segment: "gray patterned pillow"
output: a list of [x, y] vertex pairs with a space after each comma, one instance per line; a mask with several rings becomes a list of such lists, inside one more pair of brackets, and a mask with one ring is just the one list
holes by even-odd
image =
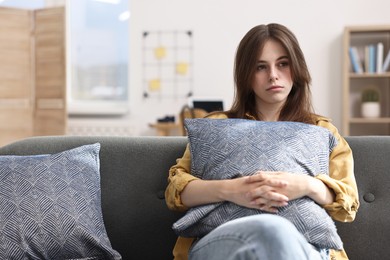
[[79, 147], [52, 155], [11, 156], [0, 156], [0, 259], [121, 259], [120, 254], [112, 249], [109, 239], [106, 233], [101, 208], [100, 171], [99, 153], [101, 144], [98, 143]]
[[[320, 173], [328, 175], [329, 159], [329, 154], [337, 143], [336, 139], [327, 129], [318, 126], [294, 122], [269, 122], [239, 119], [201, 119], [189, 119], [184, 122], [188, 133], [191, 155], [191, 171], [193, 175], [203, 179], [225, 179], [254, 174], [257, 170], [272, 171], [286, 171], [294, 173], [315, 176]], [[342, 249], [342, 242], [337, 232], [334, 222], [324, 209], [308, 197], [289, 201], [287, 206], [279, 208], [279, 215], [289, 219], [305, 237], [311, 243], [322, 248]], [[172, 227], [179, 236], [198, 237], [203, 236], [218, 226], [230, 220], [250, 215], [266, 213], [260, 210], [245, 208], [229, 202], [222, 202], [192, 208], [180, 219]]]

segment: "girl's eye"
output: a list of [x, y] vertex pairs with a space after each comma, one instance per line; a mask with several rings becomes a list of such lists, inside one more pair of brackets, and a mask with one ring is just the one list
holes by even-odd
[[279, 67], [288, 67], [289, 66], [289, 62], [288, 61], [284, 61], [284, 62], [279, 63]]
[[259, 71], [264, 70], [267, 68], [266, 65], [261, 64], [257, 66], [257, 70]]

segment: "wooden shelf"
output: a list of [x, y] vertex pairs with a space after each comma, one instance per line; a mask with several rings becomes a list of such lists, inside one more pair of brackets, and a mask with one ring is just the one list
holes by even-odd
[[390, 125], [390, 117], [376, 118], [368, 118], [356, 117], [354, 118], [350, 118], [350, 123], [361, 124], [384, 124], [389, 123]]
[[[363, 66], [368, 64], [364, 61], [367, 59], [367, 46], [373, 45], [377, 46], [380, 41], [383, 45], [383, 60], [390, 51], [390, 25], [371, 26], [349, 26], [344, 28], [343, 55], [343, 119], [342, 134], [346, 136], [351, 135], [390, 135], [390, 70], [379, 73], [353, 73], [351, 65], [349, 51], [352, 46], [357, 48], [359, 57], [364, 71], [368, 70]], [[380, 104], [382, 117], [378, 118], [365, 118], [361, 117], [361, 96], [363, 91], [368, 88], [374, 88], [378, 90], [380, 94]]]
[[181, 124], [173, 122], [163, 122], [159, 123], [151, 123], [148, 125], [152, 128], [156, 129], [158, 135], [161, 136], [170, 136], [171, 134], [171, 132], [180, 131], [181, 129]]
[[349, 73], [349, 77], [352, 78], [390, 78], [390, 72], [385, 72], [387, 73], [364, 73], [360, 74], [354, 73]]

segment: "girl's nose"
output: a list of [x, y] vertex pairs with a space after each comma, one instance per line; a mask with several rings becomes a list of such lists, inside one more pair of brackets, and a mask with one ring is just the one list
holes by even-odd
[[272, 82], [278, 79], [277, 71], [275, 67], [273, 65], [270, 69], [269, 78], [270, 82]]

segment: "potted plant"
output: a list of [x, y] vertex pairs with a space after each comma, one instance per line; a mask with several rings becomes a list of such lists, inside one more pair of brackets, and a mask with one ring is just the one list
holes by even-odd
[[380, 98], [379, 91], [373, 88], [369, 88], [371, 89], [365, 89], [362, 93], [362, 116], [366, 118], [375, 118], [380, 117], [380, 111], [381, 113], [380, 104]]

